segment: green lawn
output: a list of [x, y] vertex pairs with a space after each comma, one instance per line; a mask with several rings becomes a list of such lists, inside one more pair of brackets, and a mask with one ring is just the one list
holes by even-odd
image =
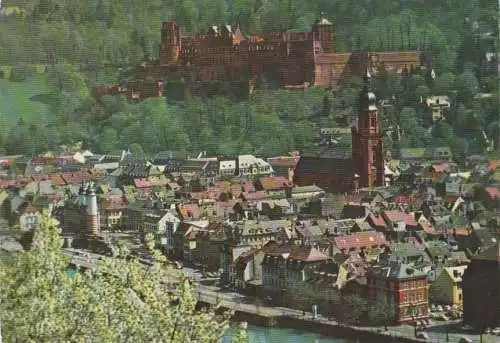
[[0, 79], [0, 126], [5, 126], [2, 129], [7, 129], [6, 126], [10, 127], [16, 123], [19, 118], [23, 118], [26, 123], [43, 123], [50, 119], [51, 115], [50, 102], [52, 89], [47, 85], [44, 75], [37, 75], [23, 82], [15, 82], [4, 79]]

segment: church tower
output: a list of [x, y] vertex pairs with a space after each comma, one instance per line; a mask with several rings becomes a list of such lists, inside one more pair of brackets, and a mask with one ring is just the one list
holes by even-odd
[[376, 98], [371, 87], [371, 75], [367, 69], [364, 79], [364, 87], [360, 95], [359, 110], [356, 126], [352, 128], [352, 156], [353, 162], [357, 171], [359, 187], [363, 187], [382, 186], [384, 182], [384, 163], [382, 143], [382, 137], [376, 104]]
[[323, 12], [321, 12], [320, 18], [316, 21], [312, 27], [313, 38], [315, 42], [319, 43], [321, 48], [321, 52], [327, 53], [331, 53], [335, 52], [335, 45], [334, 28], [332, 23], [326, 19]]

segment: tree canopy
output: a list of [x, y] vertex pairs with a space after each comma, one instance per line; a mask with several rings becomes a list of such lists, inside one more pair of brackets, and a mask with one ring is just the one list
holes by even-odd
[[[419, 49], [430, 53], [437, 79], [430, 79], [428, 70], [414, 74], [409, 80], [389, 72], [380, 72], [374, 85], [379, 99], [396, 99], [392, 111], [381, 109], [385, 130], [396, 132], [391, 127], [412, 125], [399, 140], [395, 134], [386, 136], [386, 145], [395, 152], [402, 147], [420, 147], [426, 144], [443, 144], [447, 139], [433, 139], [434, 125], [420, 99], [432, 95], [448, 95], [452, 104], [444, 119], [456, 137], [465, 139], [453, 148], [463, 154], [484, 153], [488, 145], [482, 132], [498, 146], [498, 90], [496, 57], [498, 30], [496, 16], [498, 4], [494, 1], [447, 1], [437, 4], [414, 0], [402, 3], [383, 0], [368, 1], [278, 0], [263, 1], [233, 0], [174, 0], [142, 2], [131, 0], [124, 3], [116, 0], [3, 0], [4, 15], [0, 19], [0, 68], [5, 76], [0, 85], [9, 88], [15, 82], [43, 84], [47, 88], [45, 94], [18, 101], [38, 101], [50, 106], [49, 117], [31, 114], [24, 126], [18, 123], [0, 131], [0, 138], [7, 153], [32, 154], [76, 141], [84, 141], [87, 146], [102, 152], [131, 146], [137, 151], [181, 150], [195, 154], [201, 151], [222, 154], [248, 153], [261, 154], [282, 154], [294, 149], [306, 149], [313, 144], [319, 127], [348, 126], [355, 112], [360, 80], [351, 80], [343, 90], [329, 95], [324, 89], [313, 88], [303, 93], [281, 90], [265, 89], [246, 99], [240, 101], [217, 94], [208, 99], [191, 96], [187, 90], [179, 89], [180, 101], [174, 102], [163, 99], [151, 99], [137, 104], [120, 97], [104, 97], [102, 106], [94, 101], [89, 91], [95, 84], [123, 82], [133, 75], [136, 63], [159, 55], [161, 21], [176, 20], [186, 35], [205, 31], [210, 24], [239, 23], [246, 34], [254, 34], [277, 29], [307, 32], [321, 11], [334, 23], [336, 46], [338, 52]], [[12, 107], [0, 105], [0, 121], [19, 114], [10, 112]], [[489, 93], [492, 97], [479, 99], [478, 93]], [[37, 144], [29, 143], [26, 137], [36, 137]], [[413, 118], [408, 118], [409, 108], [414, 110]]]
[[[62, 251], [58, 225], [55, 219], [44, 213], [41, 218], [39, 228], [35, 232], [31, 248], [11, 258], [0, 260], [0, 292], [2, 299], [0, 306], [0, 320], [3, 336], [7, 342], [154, 342], [218, 342], [228, 326], [229, 314], [217, 315], [214, 309], [196, 310], [196, 297], [189, 282], [183, 279], [176, 270], [167, 268], [161, 255], [154, 252], [156, 262], [149, 268], [145, 268], [135, 259], [131, 259], [125, 247], [118, 247], [114, 258], [103, 258], [101, 266], [94, 271], [81, 272], [72, 277], [68, 273], [69, 260]], [[236, 342], [244, 342], [244, 331], [237, 334]]]

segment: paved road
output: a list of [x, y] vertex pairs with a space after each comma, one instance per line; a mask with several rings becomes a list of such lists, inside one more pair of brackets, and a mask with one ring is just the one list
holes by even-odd
[[[200, 272], [192, 268], [183, 267], [184, 275], [192, 278], [195, 282], [196, 291], [200, 300], [212, 304], [218, 303], [223, 307], [234, 310], [271, 317], [288, 316], [310, 321], [312, 326], [317, 321], [334, 326], [339, 324], [335, 321], [320, 317], [316, 319], [312, 319], [312, 314], [307, 312], [304, 317], [304, 312], [293, 309], [281, 307], [274, 307], [261, 305], [257, 306], [253, 303], [254, 299], [234, 292], [225, 292], [215, 285], [211, 286], [201, 284], [202, 277]], [[461, 337], [467, 337], [474, 343], [481, 342], [479, 335], [468, 332], [457, 332], [457, 327], [453, 323], [443, 324], [438, 322], [425, 330], [429, 338], [426, 342], [436, 343], [447, 342], [446, 337], [446, 326], [450, 326], [449, 342], [459, 342]], [[95, 266], [99, 264], [102, 256], [95, 254], [87, 254], [75, 249], [67, 249], [66, 252], [72, 258], [75, 263], [80, 263], [84, 266]], [[414, 337], [414, 330], [413, 326], [405, 325], [390, 327], [384, 334], [388, 335], [388, 341], [390, 336], [394, 336]], [[483, 335], [482, 343], [496, 343], [500, 342], [500, 337], [488, 334]], [[380, 328], [372, 327], [367, 327], [362, 330], [375, 331], [380, 330]]]

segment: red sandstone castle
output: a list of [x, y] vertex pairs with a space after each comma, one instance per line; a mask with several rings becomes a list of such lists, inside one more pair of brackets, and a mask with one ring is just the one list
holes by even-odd
[[230, 90], [237, 86], [246, 86], [249, 93], [258, 85], [259, 77], [264, 74], [278, 82], [280, 87], [305, 89], [310, 86], [325, 86], [337, 90], [350, 76], [362, 76], [367, 67], [373, 74], [380, 68], [402, 72], [421, 66], [421, 53], [417, 51], [407, 51], [371, 53], [365, 52], [339, 53], [335, 52], [335, 37], [333, 25], [326, 19], [322, 17], [312, 27], [311, 32], [288, 32], [284, 31], [272, 32], [259, 36], [247, 36], [242, 33], [238, 24], [234, 29], [230, 25], [210, 27], [205, 35], [181, 37], [180, 27], [174, 22], [166, 22], [162, 23], [160, 55], [158, 60], [144, 62], [137, 66], [135, 80], [129, 81], [123, 86], [99, 86], [94, 89], [95, 96], [99, 97], [105, 94], [124, 94], [131, 99], [140, 100], [149, 97], [163, 96], [165, 80], [171, 75], [178, 74], [188, 89], [196, 94], [209, 83], [218, 83], [220, 89]]

